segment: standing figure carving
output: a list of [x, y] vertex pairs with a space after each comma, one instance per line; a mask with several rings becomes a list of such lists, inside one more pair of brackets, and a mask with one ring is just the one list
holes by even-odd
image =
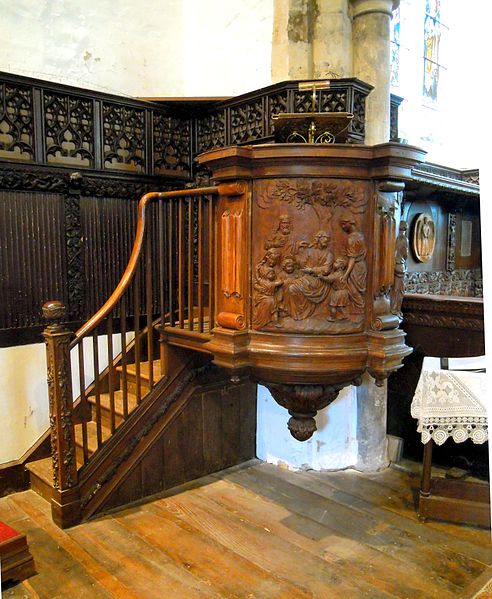
[[435, 226], [432, 217], [428, 214], [419, 214], [415, 222], [412, 247], [416, 257], [419, 262], [427, 262], [431, 260], [435, 246]]
[[325, 278], [331, 285], [331, 289], [329, 297], [329, 302], [330, 314], [327, 320], [332, 320], [332, 321], [346, 318], [346, 308], [349, 304], [349, 299], [348, 284], [345, 275], [346, 269], [348, 265], [348, 260], [344, 257], [337, 257], [333, 266], [333, 272]]
[[350, 217], [344, 217], [340, 224], [343, 231], [348, 234], [346, 245], [346, 255], [348, 259], [348, 266], [343, 276], [347, 281], [349, 297], [356, 311], [363, 312], [365, 301], [365, 297], [367, 274], [366, 256], [367, 252], [366, 246], [363, 234], [357, 230], [355, 221]]
[[406, 262], [408, 257], [409, 247], [407, 235], [407, 225], [406, 221], [402, 220], [399, 226], [399, 233], [396, 242], [395, 267], [394, 270], [394, 280], [391, 292], [390, 301], [391, 299], [391, 312], [401, 318], [403, 317], [401, 310], [405, 289], [405, 277], [407, 270], [407, 266]]

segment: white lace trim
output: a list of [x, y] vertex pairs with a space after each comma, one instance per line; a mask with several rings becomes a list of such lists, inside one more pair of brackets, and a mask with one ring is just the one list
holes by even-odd
[[418, 431], [424, 444], [432, 440], [438, 445], [442, 445], [448, 438], [452, 438], [455, 442], [460, 443], [470, 439], [477, 444], [482, 444], [488, 440], [488, 422], [486, 410], [480, 399], [486, 396], [485, 384], [487, 379], [482, 373], [434, 370], [424, 370], [421, 375], [411, 407], [411, 415], [418, 420]]

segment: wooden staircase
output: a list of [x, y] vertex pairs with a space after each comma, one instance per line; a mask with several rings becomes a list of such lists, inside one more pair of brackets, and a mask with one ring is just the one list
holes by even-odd
[[[255, 458], [256, 386], [247, 379], [233, 385], [225, 372], [208, 364], [208, 359], [199, 356], [177, 369], [173, 377], [160, 377], [160, 365], [154, 361], [154, 373], [159, 375], [161, 383], [149, 391], [149, 365], [145, 361], [140, 364], [143, 400], [137, 402], [135, 364], [129, 364], [126, 368], [128, 415], [125, 419], [123, 390], [114, 390], [114, 405], [109, 393], [101, 393], [99, 399], [102, 443], [98, 445], [98, 425], [96, 395], [92, 394], [87, 399], [91, 407], [92, 420], [86, 422], [87, 440], [84, 445], [83, 423], [75, 424], [75, 446], [78, 471], [79, 509], [59, 518], [59, 508], [53, 511], [54, 520], [62, 527], [70, 526], [107, 511], [211, 473]], [[48, 458], [28, 464], [32, 489], [56, 506], [56, 490], [54, 489], [52, 459]], [[116, 424], [116, 432], [111, 434], [111, 424], [113, 417]], [[116, 367], [119, 374], [121, 383], [122, 367]]]
[[[95, 393], [88, 396], [87, 401], [90, 407], [92, 419], [85, 423], [86, 427], [86, 443], [84, 443], [84, 423], [74, 425], [77, 467], [81, 469], [88, 460], [112, 435], [112, 421], [117, 428], [125, 421], [125, 411], [127, 411], [127, 418], [138, 406], [136, 391], [137, 382], [136, 371], [136, 364], [128, 364], [126, 370], [127, 391], [126, 396], [127, 410], [125, 410], [123, 391], [121, 385], [122, 366], [118, 365], [114, 370], [119, 374], [113, 394], [100, 392], [98, 402]], [[53, 478], [52, 457], [30, 462], [26, 467], [30, 474], [31, 487], [47, 500], [51, 500], [53, 488]], [[140, 383], [142, 396], [150, 391], [149, 376], [150, 369], [148, 362], [141, 362], [140, 367]], [[162, 379], [160, 361], [156, 360], [153, 363], [153, 371], [158, 380]], [[100, 437], [102, 444], [98, 442], [98, 410], [100, 415]]]
[[[104, 305], [74, 333], [63, 324], [67, 319], [66, 307], [59, 301], [46, 302], [42, 311], [49, 323], [43, 334], [46, 342], [50, 409], [51, 457], [28, 464], [32, 488], [51, 502], [53, 520], [64, 529], [103, 512], [255, 457], [256, 387], [248, 378], [235, 377], [232, 383], [227, 372], [211, 365], [212, 355], [205, 347], [211, 338], [210, 323], [215, 323], [215, 203], [222, 194], [238, 194], [238, 186], [226, 184], [218, 187], [147, 193], [139, 202], [136, 236], [128, 264], [119, 283]], [[75, 398], [71, 388], [78, 383], [80, 396]]]

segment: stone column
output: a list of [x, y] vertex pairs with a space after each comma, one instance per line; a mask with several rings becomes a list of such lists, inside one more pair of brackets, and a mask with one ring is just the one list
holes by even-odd
[[[358, 78], [374, 86], [366, 101], [366, 117], [365, 144], [372, 145], [389, 141], [390, 133], [390, 25], [393, 5], [397, 3], [392, 0], [350, 0], [353, 20], [352, 25], [353, 75]], [[382, 387], [376, 387], [373, 379], [366, 373], [361, 386], [357, 388], [357, 418], [356, 435], [358, 442], [358, 454], [356, 468], [363, 471], [374, 471], [388, 466], [387, 449], [386, 425], [387, 388], [386, 381]]]
[[323, 79], [352, 77], [352, 28], [351, 21], [348, 11], [348, 0], [324, 0], [316, 3], [315, 20], [313, 28], [312, 50], [313, 60], [313, 79]]
[[313, 79], [312, 48], [312, 35], [314, 3], [310, 0], [274, 0], [274, 18], [272, 56], [272, 83], [288, 80], [303, 79]]
[[370, 93], [366, 102], [366, 123], [365, 144], [370, 145], [389, 142], [390, 130], [390, 24], [393, 5], [398, 5], [392, 0], [350, 0], [353, 18], [352, 29], [353, 71], [354, 76], [374, 86], [374, 90]]

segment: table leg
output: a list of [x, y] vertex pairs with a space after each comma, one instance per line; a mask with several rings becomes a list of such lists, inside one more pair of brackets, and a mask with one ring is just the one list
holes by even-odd
[[421, 481], [420, 494], [429, 497], [431, 490], [431, 480], [432, 458], [433, 442], [431, 438], [424, 446], [423, 463], [422, 476]]

